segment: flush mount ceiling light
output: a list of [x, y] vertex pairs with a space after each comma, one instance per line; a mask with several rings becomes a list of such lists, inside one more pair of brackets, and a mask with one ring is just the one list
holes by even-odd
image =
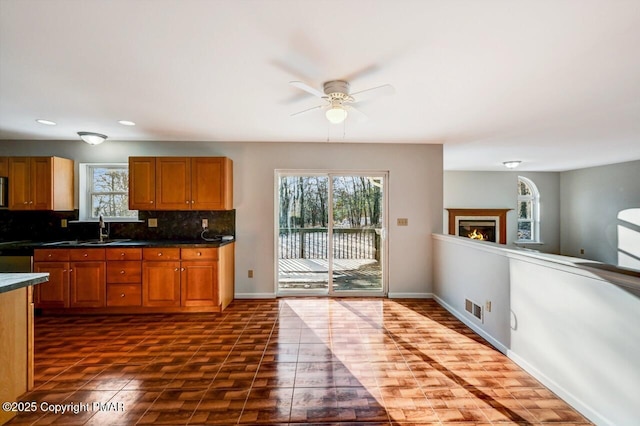
[[521, 162], [522, 161], [516, 160], [510, 160], [512, 161], [507, 161], [503, 162], [503, 164], [506, 168], [511, 169], [518, 167]]
[[136, 124], [137, 123], [127, 120], [119, 120], [118, 123], [125, 126], [135, 126]]
[[52, 126], [55, 126], [57, 123], [53, 121], [44, 119], [36, 119], [35, 121], [40, 124]]
[[106, 140], [107, 136], [102, 134], [91, 132], [79, 132], [77, 133], [83, 141], [91, 145], [96, 145], [100, 144]]

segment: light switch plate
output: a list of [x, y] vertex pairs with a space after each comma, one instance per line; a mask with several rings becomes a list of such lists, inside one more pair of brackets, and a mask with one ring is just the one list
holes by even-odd
[[157, 219], [158, 218], [149, 218], [148, 221], [148, 227], [150, 228], [154, 228], [158, 226]]

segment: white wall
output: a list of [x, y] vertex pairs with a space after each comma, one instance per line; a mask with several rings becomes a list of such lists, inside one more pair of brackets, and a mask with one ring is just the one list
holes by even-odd
[[[561, 173], [561, 252], [567, 255], [596, 260], [607, 263], [640, 269], [640, 161], [629, 162], [565, 172]], [[580, 254], [580, 249], [584, 249], [584, 254]]]
[[[535, 253], [449, 235], [434, 235], [434, 298], [464, 322], [468, 324], [544, 384], [596, 424], [619, 425], [637, 425], [640, 413], [637, 394], [640, 380], [640, 274], [619, 273], [575, 258]], [[485, 324], [480, 324], [463, 310], [460, 300], [465, 297], [474, 297], [481, 300], [493, 299], [492, 313], [485, 313]], [[476, 278], [469, 271], [478, 269], [482, 272]]]
[[[98, 146], [90, 146], [79, 141], [24, 141], [16, 142], [0, 141], [0, 155], [56, 155], [73, 159], [77, 162], [125, 162], [129, 156], [147, 155], [160, 156], [229, 156], [234, 162], [234, 203], [236, 210], [236, 294], [241, 297], [273, 297], [274, 290], [274, 169], [389, 170], [389, 294], [396, 297], [428, 297], [432, 294], [431, 243], [429, 235], [442, 229], [442, 145], [406, 144], [287, 143], [122, 142], [108, 141]], [[409, 227], [396, 227], [395, 222], [398, 217], [409, 218]], [[254, 270], [254, 279], [247, 278], [248, 269]]]
[[[560, 253], [560, 180], [559, 173], [553, 172], [518, 172], [514, 171], [490, 172], [445, 171], [444, 176], [444, 208], [509, 208], [514, 209], [507, 213], [507, 244], [511, 244], [517, 238], [517, 218], [516, 214], [517, 196], [517, 180], [518, 176], [526, 177], [532, 180], [540, 191], [541, 223], [541, 241], [545, 244], [528, 246], [534, 249], [549, 253]], [[445, 209], [443, 221], [444, 225], [443, 232], [447, 233], [448, 225], [448, 215]]]
[[[504, 353], [510, 345], [509, 314], [509, 262], [502, 252], [495, 249], [496, 244], [479, 242], [470, 246], [469, 242], [476, 243], [468, 238], [433, 235], [434, 253], [434, 298], [479, 334]], [[479, 320], [465, 310], [465, 298], [483, 307], [483, 322]], [[487, 301], [491, 302], [491, 312], [485, 310]]]

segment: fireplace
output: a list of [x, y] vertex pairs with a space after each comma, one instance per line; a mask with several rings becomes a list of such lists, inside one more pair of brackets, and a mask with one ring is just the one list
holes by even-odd
[[458, 222], [458, 231], [457, 235], [479, 240], [494, 242], [496, 242], [496, 238], [497, 234], [496, 230], [497, 220], [461, 219]]
[[506, 244], [506, 212], [512, 209], [447, 209], [449, 212], [449, 234], [474, 239], [499, 243]]

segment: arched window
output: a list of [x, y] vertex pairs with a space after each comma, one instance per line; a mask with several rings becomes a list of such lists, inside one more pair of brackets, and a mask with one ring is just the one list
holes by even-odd
[[540, 229], [539, 222], [539, 192], [532, 180], [518, 175], [518, 191], [517, 214], [517, 242], [539, 242]]

